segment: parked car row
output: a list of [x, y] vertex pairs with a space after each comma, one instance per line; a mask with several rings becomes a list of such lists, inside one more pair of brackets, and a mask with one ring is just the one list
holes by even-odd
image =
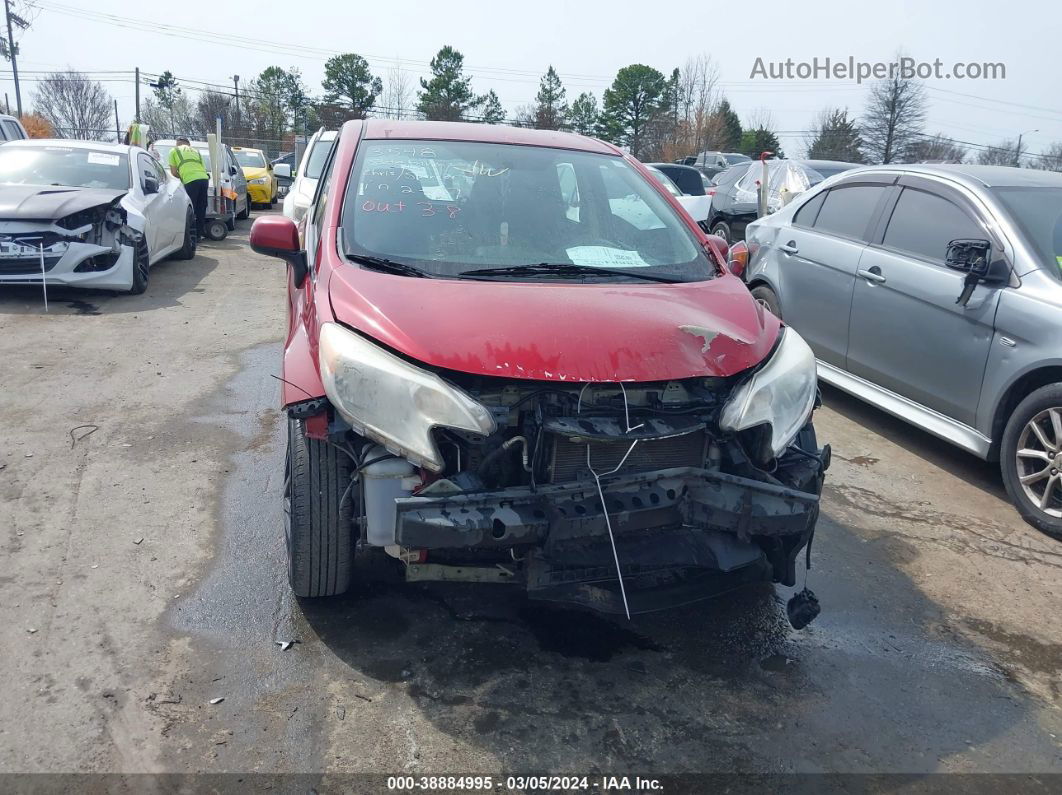
[[808, 341], [815, 354], [820, 378], [981, 458], [999, 462], [1007, 492], [1023, 517], [1039, 529], [1062, 539], [1062, 293], [1062, 174], [1006, 167], [905, 165], [857, 168], [844, 173], [803, 194], [778, 211], [751, 223], [734, 259], [752, 258], [745, 276], [755, 298]]

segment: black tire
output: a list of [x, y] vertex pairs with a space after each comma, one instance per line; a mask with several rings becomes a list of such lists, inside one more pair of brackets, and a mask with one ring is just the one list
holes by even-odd
[[355, 548], [352, 519], [357, 487], [352, 485], [352, 460], [333, 445], [319, 440], [307, 438], [303, 420], [288, 419], [287, 475], [285, 485], [285, 529], [289, 579], [293, 592], [300, 597], [321, 597], [342, 594], [351, 586]]
[[249, 193], [245, 206], [244, 210], [237, 214], [237, 220], [245, 220], [249, 218], [251, 214], [252, 204]]
[[197, 249], [198, 239], [194, 214], [190, 208], [186, 212], [186, 220], [183, 246], [175, 255], [177, 259], [186, 260], [190, 260], [194, 258]]
[[733, 241], [732, 233], [728, 224], [723, 221], [719, 221], [712, 226], [711, 230], [711, 234], [721, 237], [728, 245]]
[[[1049, 418], [1036, 422], [1044, 437], [1053, 444], [1054, 450], [1044, 446], [1031, 430], [1026, 431], [1033, 419], [1054, 409], [1062, 414], [1062, 384], [1054, 383], [1040, 388], [1031, 393], [1015, 408], [1007, 422], [1000, 449], [1000, 459], [1003, 481], [1009, 496], [1024, 520], [1037, 529], [1062, 541], [1062, 434], [1056, 433]], [[1025, 485], [1021, 484], [1021, 477], [1040, 472], [1045, 472], [1047, 483], [1040, 487], [1041, 479]], [[1039, 452], [1043, 448], [1043, 459], [1027, 455], [1018, 460], [1018, 446]], [[1047, 494], [1047, 505], [1041, 508], [1041, 502], [1035, 502], [1026, 489], [1026, 485], [1037, 494]]]
[[134, 251], [133, 281], [128, 293], [132, 295], [142, 294], [146, 291], [149, 279], [150, 261], [150, 256], [146, 239], [141, 235], [136, 241]]
[[225, 218], [225, 225], [228, 231], [235, 231], [236, 227], [236, 221], [237, 217], [236, 210], [236, 202], [234, 199], [231, 211]]
[[208, 219], [205, 225], [205, 233], [206, 237], [214, 241], [219, 241], [224, 240], [228, 232], [227, 223], [220, 219]]
[[777, 296], [771, 288], [765, 285], [759, 285], [751, 290], [751, 294], [755, 300], [766, 308], [773, 314], [780, 319], [782, 317]]

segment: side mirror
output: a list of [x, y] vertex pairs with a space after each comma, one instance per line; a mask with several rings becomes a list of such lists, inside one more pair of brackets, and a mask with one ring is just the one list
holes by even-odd
[[707, 234], [705, 244], [706, 248], [710, 249], [715, 258], [720, 262], [724, 264], [728, 263], [728, 244], [722, 238], [717, 235]]
[[230, 166], [229, 172], [231, 175], [235, 175], [239, 173], [239, 169], [235, 166]]
[[991, 258], [991, 242], [983, 239], [957, 239], [949, 242], [946, 254], [945, 265], [950, 268], [965, 272], [978, 278], [983, 278], [988, 275]]
[[157, 194], [159, 191], [159, 180], [154, 176], [145, 174], [143, 177], [143, 192], [148, 195], [153, 194]]
[[286, 216], [262, 216], [256, 219], [252, 227], [249, 240], [252, 250], [258, 253], [283, 259], [292, 267], [295, 286], [301, 288], [309, 271], [306, 255], [300, 244], [298, 230], [294, 222]]
[[282, 178], [292, 178], [292, 172], [291, 167], [289, 164], [281, 163], [273, 166], [272, 169], [275, 176]]
[[1007, 273], [994, 273], [991, 242], [984, 239], [957, 239], [949, 242], [944, 263], [949, 268], [966, 273], [963, 289], [956, 301], [957, 304], [965, 307], [979, 282], [991, 281], [995, 282], [1004, 281], [1007, 277]]

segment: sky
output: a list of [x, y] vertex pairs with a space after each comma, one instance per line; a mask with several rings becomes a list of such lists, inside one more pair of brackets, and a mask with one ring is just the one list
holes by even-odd
[[[940, 59], [946, 72], [956, 63], [1004, 63], [1005, 79], [928, 79], [928, 133], [942, 132], [960, 141], [988, 145], [1024, 134], [1022, 150], [1036, 154], [1062, 138], [1062, 18], [1056, 2], [1040, 0], [866, 3], [832, 0], [762, 0], [754, 5], [677, 0], [662, 4], [631, 0], [542, 0], [520, 4], [465, 0], [303, 0], [298, 3], [243, 3], [194, 0], [166, 3], [107, 0], [16, 0], [30, 5], [31, 28], [18, 35], [24, 109], [31, 109], [36, 83], [47, 70], [69, 68], [94, 73], [117, 101], [123, 127], [134, 115], [134, 66], [153, 75], [168, 69], [191, 90], [195, 81], [230, 85], [234, 73], [245, 81], [271, 65], [300, 68], [311, 93], [320, 93], [324, 62], [331, 53], [358, 52], [381, 77], [397, 63], [415, 87], [439, 48], [448, 43], [461, 51], [477, 92], [494, 89], [508, 112], [533, 101], [541, 75], [551, 63], [562, 76], [570, 101], [583, 91], [592, 91], [599, 99], [620, 67], [641, 62], [668, 73], [694, 55], [710, 55], [718, 69], [719, 86], [743, 120], [768, 112], [786, 151], [803, 155], [805, 132], [821, 108], [838, 106], [860, 114], [870, 88], [851, 79], [770, 80], [751, 77], [758, 57], [766, 62], [823, 60], [890, 61], [899, 48], [919, 62]], [[0, 90], [16, 105], [9, 64], [2, 64]], [[220, 41], [211, 34], [244, 37], [239, 43]], [[197, 29], [197, 35], [167, 26]]]

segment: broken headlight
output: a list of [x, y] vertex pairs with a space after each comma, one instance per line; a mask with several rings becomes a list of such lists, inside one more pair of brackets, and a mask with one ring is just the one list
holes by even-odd
[[414, 463], [434, 471], [441, 471], [444, 464], [431, 433], [433, 427], [444, 427], [468, 431], [486, 436], [494, 432], [496, 424], [489, 410], [435, 374], [417, 367], [335, 323], [325, 323], [321, 331], [319, 349], [320, 373], [326, 393], [334, 406], [355, 431]]
[[769, 361], [748, 380], [736, 389], [721, 413], [719, 424], [721, 429], [735, 432], [763, 425], [770, 426], [770, 449], [774, 457], [779, 456], [805, 424], [811, 412], [816, 396], [817, 378], [815, 356], [807, 344], [792, 328], [783, 328], [781, 339]]

